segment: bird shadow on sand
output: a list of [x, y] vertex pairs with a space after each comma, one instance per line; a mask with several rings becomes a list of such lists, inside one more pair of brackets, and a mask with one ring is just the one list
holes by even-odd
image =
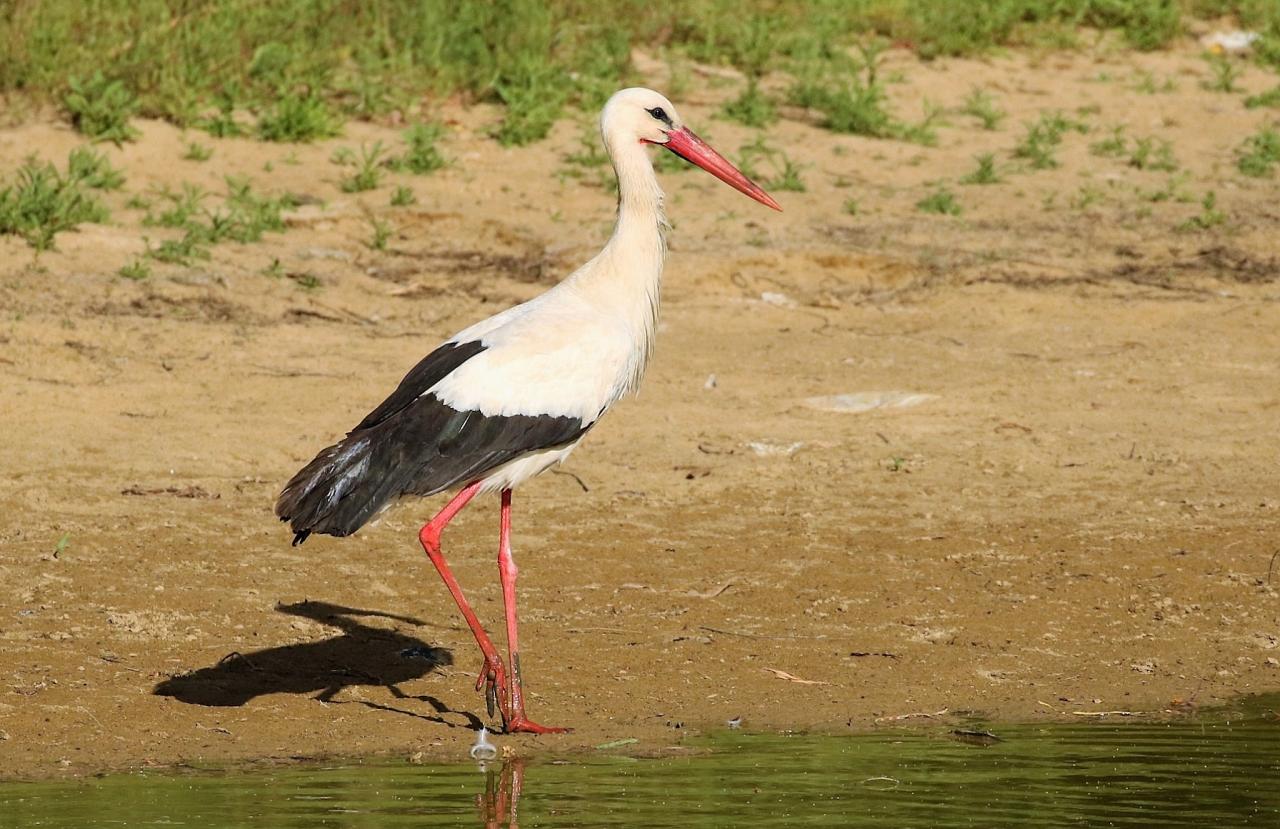
[[[171, 677], [157, 684], [151, 693], [194, 705], [237, 708], [262, 695], [282, 693], [313, 695], [314, 699], [331, 704], [355, 704], [414, 717], [449, 726], [478, 730], [483, 723], [472, 713], [455, 711], [430, 695], [408, 695], [397, 686], [425, 676], [454, 662], [450, 651], [397, 631], [362, 624], [360, 618], [376, 617], [417, 625], [426, 624], [420, 620], [379, 611], [358, 609], [316, 601], [305, 601], [276, 607], [279, 612], [313, 620], [340, 629], [343, 633], [322, 640], [227, 654], [215, 664]], [[434, 712], [429, 714], [365, 700], [341, 700], [335, 698], [345, 687], [374, 686], [386, 688], [396, 700], [425, 702]], [[444, 719], [445, 714], [459, 715], [467, 721], [464, 725]]]

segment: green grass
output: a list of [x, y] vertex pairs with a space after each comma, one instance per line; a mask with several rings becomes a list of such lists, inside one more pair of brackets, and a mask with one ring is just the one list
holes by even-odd
[[189, 265], [195, 260], [208, 260], [211, 256], [209, 246], [201, 233], [194, 229], [186, 231], [181, 238], [163, 240], [157, 246], [152, 247], [149, 240], [145, 240], [147, 244], [147, 257], [156, 261], [169, 264]]
[[1267, 91], [1254, 95], [1246, 97], [1244, 102], [1246, 107], [1251, 109], [1261, 107], [1280, 108], [1280, 85], [1277, 86]]
[[1104, 192], [1095, 186], [1085, 184], [1081, 186], [1072, 198], [1070, 203], [1072, 208], [1079, 211], [1084, 211], [1104, 200], [1105, 196]]
[[583, 127], [579, 131], [577, 148], [563, 156], [564, 160], [569, 164], [588, 169], [603, 167], [609, 163], [609, 158], [603, 148], [598, 131], [593, 125]]
[[1227, 215], [1217, 207], [1215, 191], [1209, 191], [1201, 202], [1201, 212], [1179, 225], [1176, 229], [1183, 231], [1208, 230], [1223, 224], [1227, 221]]
[[68, 158], [68, 178], [79, 182], [92, 189], [111, 191], [120, 189], [126, 181], [123, 172], [117, 168], [113, 168], [105, 155], [97, 152], [89, 146], [83, 146], [71, 151]]
[[382, 180], [385, 149], [381, 141], [375, 141], [372, 145], [362, 144], [358, 155], [347, 148], [334, 154], [335, 163], [352, 166], [354, 168], [350, 175], [344, 177], [340, 182], [340, 187], [343, 192], [352, 193], [368, 191], [377, 188]]
[[118, 275], [126, 279], [137, 281], [145, 280], [151, 276], [151, 267], [147, 260], [143, 258], [138, 258], [121, 267], [117, 272]]
[[[982, 54], [1006, 46], [1071, 48], [1078, 26], [1112, 30], [1137, 49], [1164, 48], [1184, 32], [1188, 17], [1234, 12], [1242, 25], [1265, 33], [1257, 53], [1280, 66], [1280, 14], [1273, 0], [1244, 0], [1206, 5], [1207, 0], [703, 0], [676, 4], [649, 0], [497, 0], [488, 4], [446, 0], [263, 0], [259, 2], [174, 2], [170, 0], [17, 0], [0, 12], [0, 95], [19, 94], [64, 104], [78, 129], [98, 140], [129, 141], [131, 116], [158, 117], [227, 137], [246, 129], [248, 114], [256, 114], [256, 131], [263, 140], [296, 142], [332, 135], [347, 118], [377, 118], [396, 109], [405, 112], [425, 98], [500, 103], [506, 107], [494, 134], [505, 144], [523, 144], [543, 137], [567, 105], [594, 111], [609, 92], [638, 80], [630, 58], [635, 49], [658, 55], [673, 65], [694, 61], [738, 67], [749, 83], [733, 116], [761, 124], [769, 109], [754, 83], [768, 72], [804, 63], [840, 65], [851, 47], [874, 40], [904, 45], [924, 57]], [[867, 135], [887, 126], [849, 112], [877, 107], [875, 89], [849, 89], [835, 82], [832, 121]]]
[[941, 184], [936, 190], [920, 200], [916, 204], [917, 209], [922, 212], [942, 215], [959, 216], [963, 211], [954, 194]]
[[194, 141], [188, 143], [186, 151], [182, 157], [185, 160], [200, 162], [208, 161], [212, 156], [213, 152], [212, 148]]
[[402, 154], [389, 160], [388, 164], [394, 169], [421, 175], [427, 174], [446, 166], [447, 160], [437, 146], [444, 132], [443, 126], [436, 122], [416, 123], [402, 134], [407, 148]]
[[1186, 188], [1189, 176], [1184, 172], [1169, 177], [1166, 183], [1159, 188], [1153, 190], [1140, 192], [1140, 196], [1145, 200], [1153, 202], [1190, 202], [1195, 200], [1193, 195]]
[[123, 82], [117, 79], [108, 79], [99, 69], [86, 79], [71, 78], [63, 100], [73, 127], [93, 141], [111, 141], [118, 146], [127, 141], [132, 141], [141, 134], [128, 123], [139, 107], [135, 96]]
[[406, 186], [397, 185], [390, 196], [390, 205], [394, 207], [408, 206], [416, 203], [417, 199], [412, 189]]
[[991, 95], [984, 90], [975, 87], [964, 101], [960, 113], [978, 118], [984, 130], [992, 131], [997, 130], [1008, 113], [998, 107]]
[[914, 124], [901, 121], [888, 110], [886, 90], [880, 74], [881, 55], [888, 46], [885, 42], [875, 39], [857, 44], [855, 57], [836, 57], [825, 63], [807, 63], [800, 65], [788, 95], [788, 101], [794, 105], [816, 110], [822, 114], [821, 125], [834, 132], [904, 140], [931, 146], [936, 143], [935, 127], [942, 116], [942, 109], [925, 102], [926, 115], [922, 121]]
[[978, 165], [975, 170], [960, 179], [961, 184], [987, 185], [999, 183], [1003, 180], [996, 168], [994, 153], [985, 153], [974, 157]]
[[260, 115], [256, 127], [258, 137], [265, 141], [303, 143], [339, 135], [341, 131], [341, 124], [324, 99], [314, 92], [286, 94]]
[[1236, 83], [1242, 71], [1237, 62], [1228, 55], [1212, 53], [1206, 53], [1203, 57], [1210, 69], [1211, 77], [1201, 83], [1202, 87], [1208, 90], [1231, 94], [1239, 91]]
[[184, 182], [180, 191], [176, 191], [167, 186], [155, 192], [156, 199], [168, 203], [160, 213], [156, 214], [149, 207], [142, 221], [142, 225], [175, 228], [184, 228], [190, 225], [196, 217], [201, 214], [203, 202], [208, 195], [201, 186]]
[[371, 238], [367, 244], [372, 250], [385, 251], [391, 236], [394, 232], [394, 227], [388, 222], [370, 213], [367, 217], [372, 233]]
[[92, 193], [88, 178], [69, 170], [64, 176], [53, 165], [30, 158], [16, 172], [15, 181], [0, 189], [0, 234], [17, 234], [39, 253], [53, 248], [57, 234], [73, 229], [82, 223], [101, 223], [107, 221], [109, 214], [102, 202]]
[[493, 135], [503, 146], [516, 146], [525, 145], [544, 138], [561, 114], [565, 98], [565, 91], [554, 73], [540, 68], [528, 68], [509, 80], [499, 83], [495, 89], [497, 96], [506, 107], [506, 112], [502, 121], [494, 131]]
[[235, 106], [236, 100], [233, 94], [224, 93], [217, 96], [217, 110], [195, 121], [196, 126], [205, 131], [214, 137], [222, 138], [243, 136], [246, 132], [245, 127], [239, 123], [235, 115]]
[[1084, 133], [1089, 131], [1088, 125], [1070, 118], [1060, 112], [1051, 111], [1042, 113], [1038, 121], [1027, 124], [1027, 133], [1014, 149], [1014, 157], [1027, 161], [1033, 169], [1050, 169], [1058, 166], [1055, 153], [1066, 132], [1073, 131]]
[[1142, 71], [1137, 74], [1134, 82], [1133, 89], [1146, 95], [1166, 94], [1176, 92], [1178, 88], [1176, 81], [1170, 77], [1166, 77], [1162, 80], [1158, 79], [1152, 71]]
[[228, 241], [245, 244], [260, 241], [267, 232], [283, 232], [286, 228], [282, 212], [298, 203], [291, 195], [268, 197], [254, 193], [250, 179], [229, 176], [225, 180], [227, 191], [221, 203], [211, 208], [205, 205], [212, 196], [196, 184], [186, 183], [177, 191], [167, 187], [157, 191], [142, 221], [143, 225], [179, 229], [184, 232], [180, 238], [163, 240], [153, 248], [148, 241], [148, 257], [157, 261], [174, 264], [189, 265], [193, 260], [210, 258], [212, 246]]
[[[745, 175], [760, 182], [766, 189], [787, 192], [805, 192], [806, 188], [801, 175], [802, 166], [790, 158], [784, 151], [768, 146], [762, 135], [758, 135], [753, 141], [741, 147], [738, 165]], [[762, 162], [768, 166], [767, 170], [759, 166]]]
[[1125, 157], [1128, 153], [1128, 140], [1125, 135], [1125, 128], [1122, 124], [1112, 127], [1110, 135], [1090, 144], [1089, 149], [1091, 154], [1102, 157], [1113, 158]]
[[760, 89], [758, 81], [754, 78], [750, 78], [746, 87], [740, 95], [726, 104], [722, 111], [723, 116], [749, 127], [762, 128], [773, 124], [778, 118], [776, 104]]
[[1237, 167], [1241, 173], [1253, 177], [1270, 177], [1276, 166], [1280, 164], [1280, 132], [1273, 127], [1267, 126], [1245, 140], [1237, 152]]
[[1129, 155], [1128, 165], [1141, 170], [1153, 170], [1171, 172], [1178, 169], [1178, 163], [1174, 156], [1171, 142], [1165, 140], [1148, 137], [1135, 139], [1135, 143]]

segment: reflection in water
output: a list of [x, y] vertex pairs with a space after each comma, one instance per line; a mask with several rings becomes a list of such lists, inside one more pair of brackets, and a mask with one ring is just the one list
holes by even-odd
[[525, 759], [516, 757], [501, 763], [498, 769], [489, 764], [480, 765], [485, 774], [485, 793], [478, 797], [482, 824], [487, 829], [519, 829], [518, 809], [525, 773]]
[[[72, 782], [0, 785], [0, 829], [180, 825], [234, 829], [446, 827], [682, 827], [828, 827], [1181, 826], [1280, 826], [1280, 696], [1246, 700], [1229, 712], [1161, 723], [1078, 723], [1032, 726], [973, 724], [973, 731], [988, 731], [999, 739], [960, 743], [948, 729], [887, 731], [857, 736], [757, 735], [730, 729], [692, 743], [701, 752], [677, 751], [662, 759], [636, 759], [593, 752], [557, 760], [508, 758], [478, 769], [474, 762], [434, 765], [378, 762], [282, 767], [225, 773], [125, 774]], [[520, 748], [524, 742], [505, 738], [502, 748]]]

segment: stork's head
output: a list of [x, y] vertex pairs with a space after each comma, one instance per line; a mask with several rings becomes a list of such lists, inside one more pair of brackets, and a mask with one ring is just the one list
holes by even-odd
[[685, 126], [673, 104], [657, 91], [634, 86], [615, 93], [606, 104], [601, 115], [601, 129], [606, 145], [612, 152], [625, 143], [635, 142], [658, 145], [705, 170], [751, 198], [776, 210], [782, 210], [775, 200]]

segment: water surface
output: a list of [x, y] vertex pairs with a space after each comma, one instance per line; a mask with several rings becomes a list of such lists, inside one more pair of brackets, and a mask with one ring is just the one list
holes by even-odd
[[950, 726], [854, 736], [761, 735], [729, 730], [697, 741], [698, 754], [636, 760], [605, 751], [581, 758], [516, 760], [488, 764], [419, 765], [386, 762], [293, 766], [254, 771], [123, 774], [85, 781], [0, 784], [0, 827], [192, 826], [197, 827], [327, 827], [358, 828], [464, 826], [648, 827], [783, 826], [930, 827], [1070, 826], [1280, 826], [1280, 696], [1254, 698], [1228, 713], [1158, 724], [1108, 721], [1042, 726], [977, 726], [998, 739], [953, 734]]

